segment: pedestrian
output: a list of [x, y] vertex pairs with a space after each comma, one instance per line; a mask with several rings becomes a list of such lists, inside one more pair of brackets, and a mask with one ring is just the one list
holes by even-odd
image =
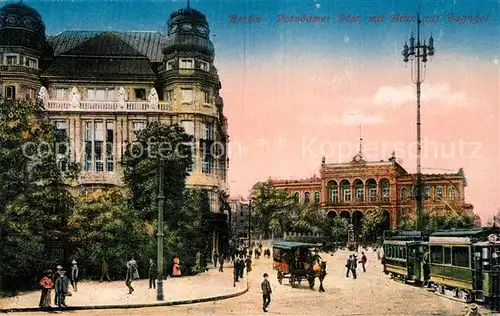
[[[172, 277], [177, 277], [181, 275], [180, 260], [178, 256], [175, 256], [173, 260], [172, 275]], [[198, 259], [199, 257], [198, 261], [201, 269], [201, 253], [199, 253], [199, 256], [197, 253]]]
[[353, 277], [353, 279], [356, 279], [357, 277], [356, 271], [357, 267], [357, 256], [355, 255], [353, 255], [351, 262], [351, 270]]
[[219, 258], [219, 272], [223, 272], [223, 268], [224, 260], [226, 256], [226, 254], [222, 254]]
[[248, 252], [248, 256], [251, 258], [253, 254], [253, 250], [251, 248]]
[[377, 260], [380, 261], [381, 260], [381, 256], [380, 247], [379, 249], [375, 249], [377, 254]]
[[363, 272], [367, 272], [366, 271], [365, 265], [367, 261], [367, 258], [365, 254], [364, 253], [363, 251], [362, 253], [362, 257], [360, 263], [362, 264]]
[[61, 269], [59, 277], [57, 277], [55, 285], [55, 289], [57, 300], [57, 306], [62, 307], [66, 307], [67, 306], [65, 301], [66, 293], [68, 292], [69, 284], [69, 280], [67, 276], [65, 275], [66, 271], [63, 269]]
[[155, 278], [157, 272], [156, 270], [156, 266], [152, 258], [151, 260], [150, 258], [149, 263], [148, 275], [149, 279], [149, 289], [153, 288], [156, 289], [156, 285]]
[[351, 269], [352, 255], [349, 255], [349, 257], [345, 265], [346, 269], [347, 269], [346, 274], [346, 278], [350, 277], [349, 276], [350, 271]]
[[243, 278], [244, 277], [245, 261], [243, 256], [244, 255], [240, 253], [238, 260], [239, 274], [239, 278]]
[[252, 263], [251, 256], [248, 256], [245, 261], [247, 273], [247, 275], [250, 271], [251, 273], [252, 267], [251, 268]]
[[127, 286], [129, 290], [129, 294], [133, 294], [131, 293], [135, 290], [134, 289], [132, 286], [132, 282], [134, 278], [134, 268], [130, 260], [126, 265], [127, 269], [126, 274], [126, 286]]
[[478, 310], [478, 305], [476, 304], [472, 304], [470, 308], [470, 309], [465, 316], [482, 316], [482, 315]]
[[39, 305], [42, 308], [50, 308], [50, 299], [51, 301], [50, 294], [51, 290], [54, 286], [54, 284], [52, 280], [52, 270], [48, 270], [44, 271], [44, 276], [41, 280], [40, 283], [42, 289], [41, 294]]
[[264, 279], [261, 284], [261, 286], [263, 297], [263, 311], [265, 312], [269, 311], [267, 309], [269, 306], [271, 301], [271, 297], [272, 291], [270, 283], [268, 280], [268, 274], [266, 273], [263, 274]]
[[237, 286], [235, 284], [235, 282], [239, 282], [239, 260], [235, 260], [233, 264], [233, 286]]
[[109, 267], [107, 261], [104, 259], [102, 259], [101, 268], [101, 275], [100, 282], [102, 282], [104, 277], [106, 277], [108, 280], [109, 283], [111, 280], [109, 276]]
[[61, 272], [63, 268], [60, 264], [56, 268], [56, 272], [53, 274], [52, 279], [54, 285], [55, 293], [54, 298], [54, 303], [57, 307], [58, 306], [60, 305], [59, 300], [59, 296], [57, 295], [57, 291], [55, 288], [58, 279], [61, 278]]
[[219, 260], [218, 261], [219, 256], [217, 252], [215, 251], [217, 250], [214, 250], [213, 255], [213, 261], [214, 267], [217, 267], [217, 264]]
[[77, 292], [77, 286], [79, 274], [79, 268], [78, 268], [76, 260], [73, 260], [72, 262], [70, 279], [71, 283], [72, 286], [75, 292]]

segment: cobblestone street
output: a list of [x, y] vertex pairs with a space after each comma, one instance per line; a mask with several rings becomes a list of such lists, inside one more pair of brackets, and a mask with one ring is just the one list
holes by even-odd
[[[297, 288], [291, 288], [285, 279], [282, 285], [277, 282], [275, 273], [272, 269], [272, 259], [258, 259], [249, 279], [250, 289], [247, 294], [231, 299], [213, 302], [181, 306], [115, 310], [99, 310], [75, 311], [70, 313], [77, 315], [158, 315], [170, 314], [179, 316], [188, 315], [262, 315], [260, 285], [261, 277], [264, 272], [269, 273], [273, 291], [272, 300], [268, 314], [283, 315], [420, 315], [465, 315], [468, 309], [467, 305], [445, 298], [440, 297], [424, 289], [399, 283], [392, 280], [382, 272], [382, 267], [376, 260], [374, 252], [367, 252], [368, 259], [367, 272], [363, 273], [361, 267], [358, 268], [358, 279], [346, 278], [344, 268], [347, 252], [339, 251], [334, 256], [322, 255], [328, 262], [328, 273], [325, 283], [326, 293], [318, 293], [318, 283], [313, 291], [309, 289], [306, 282]], [[492, 315], [492, 314], [481, 308], [482, 315]], [[224, 273], [231, 274], [232, 269], [227, 269]], [[28, 315], [28, 313], [16, 313], [16, 315]]]

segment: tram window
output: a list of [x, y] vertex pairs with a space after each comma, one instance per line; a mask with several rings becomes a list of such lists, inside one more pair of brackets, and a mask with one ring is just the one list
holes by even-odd
[[453, 263], [454, 266], [467, 267], [469, 267], [469, 248], [467, 247], [453, 247], [452, 251]]
[[407, 249], [405, 248], [403, 248], [403, 259], [406, 259], [407, 255]]
[[452, 262], [451, 253], [451, 247], [444, 247], [444, 264], [450, 264], [450, 266]]
[[432, 246], [430, 247], [431, 257], [431, 263], [443, 264], [443, 247], [441, 246]]
[[401, 254], [401, 250], [400, 247], [397, 247], [396, 249], [397, 253], [396, 251], [396, 257], [399, 259], [401, 257], [400, 252]]

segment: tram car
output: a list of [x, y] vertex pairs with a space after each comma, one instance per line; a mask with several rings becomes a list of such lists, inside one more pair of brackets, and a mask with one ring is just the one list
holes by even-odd
[[428, 284], [438, 294], [448, 296], [467, 302], [475, 302], [487, 304], [498, 310], [500, 301], [500, 228], [494, 227], [468, 230], [460, 230], [437, 232], [430, 235], [427, 241], [423, 235], [412, 239], [403, 234], [395, 235], [384, 240], [384, 272], [405, 280], [412, 280]]
[[420, 231], [402, 231], [398, 232], [385, 232], [383, 248], [384, 252], [383, 260], [384, 266], [384, 273], [389, 274], [394, 278], [404, 282], [423, 283], [429, 279], [429, 275], [425, 257], [428, 250], [428, 243], [426, 238]]

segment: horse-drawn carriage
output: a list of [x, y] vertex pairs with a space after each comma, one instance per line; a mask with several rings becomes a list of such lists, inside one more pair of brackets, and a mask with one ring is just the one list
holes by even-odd
[[[316, 244], [312, 244], [297, 242], [281, 242], [273, 244], [273, 269], [277, 271], [277, 278], [280, 284], [282, 284], [283, 279], [288, 279], [291, 286], [295, 288], [300, 284], [303, 279], [308, 280], [311, 290], [314, 286], [315, 278], [319, 277], [321, 283], [326, 274], [326, 262], [320, 262], [321, 259], [317, 253], [317, 249], [322, 245]], [[323, 289], [321, 284], [320, 291]]]

